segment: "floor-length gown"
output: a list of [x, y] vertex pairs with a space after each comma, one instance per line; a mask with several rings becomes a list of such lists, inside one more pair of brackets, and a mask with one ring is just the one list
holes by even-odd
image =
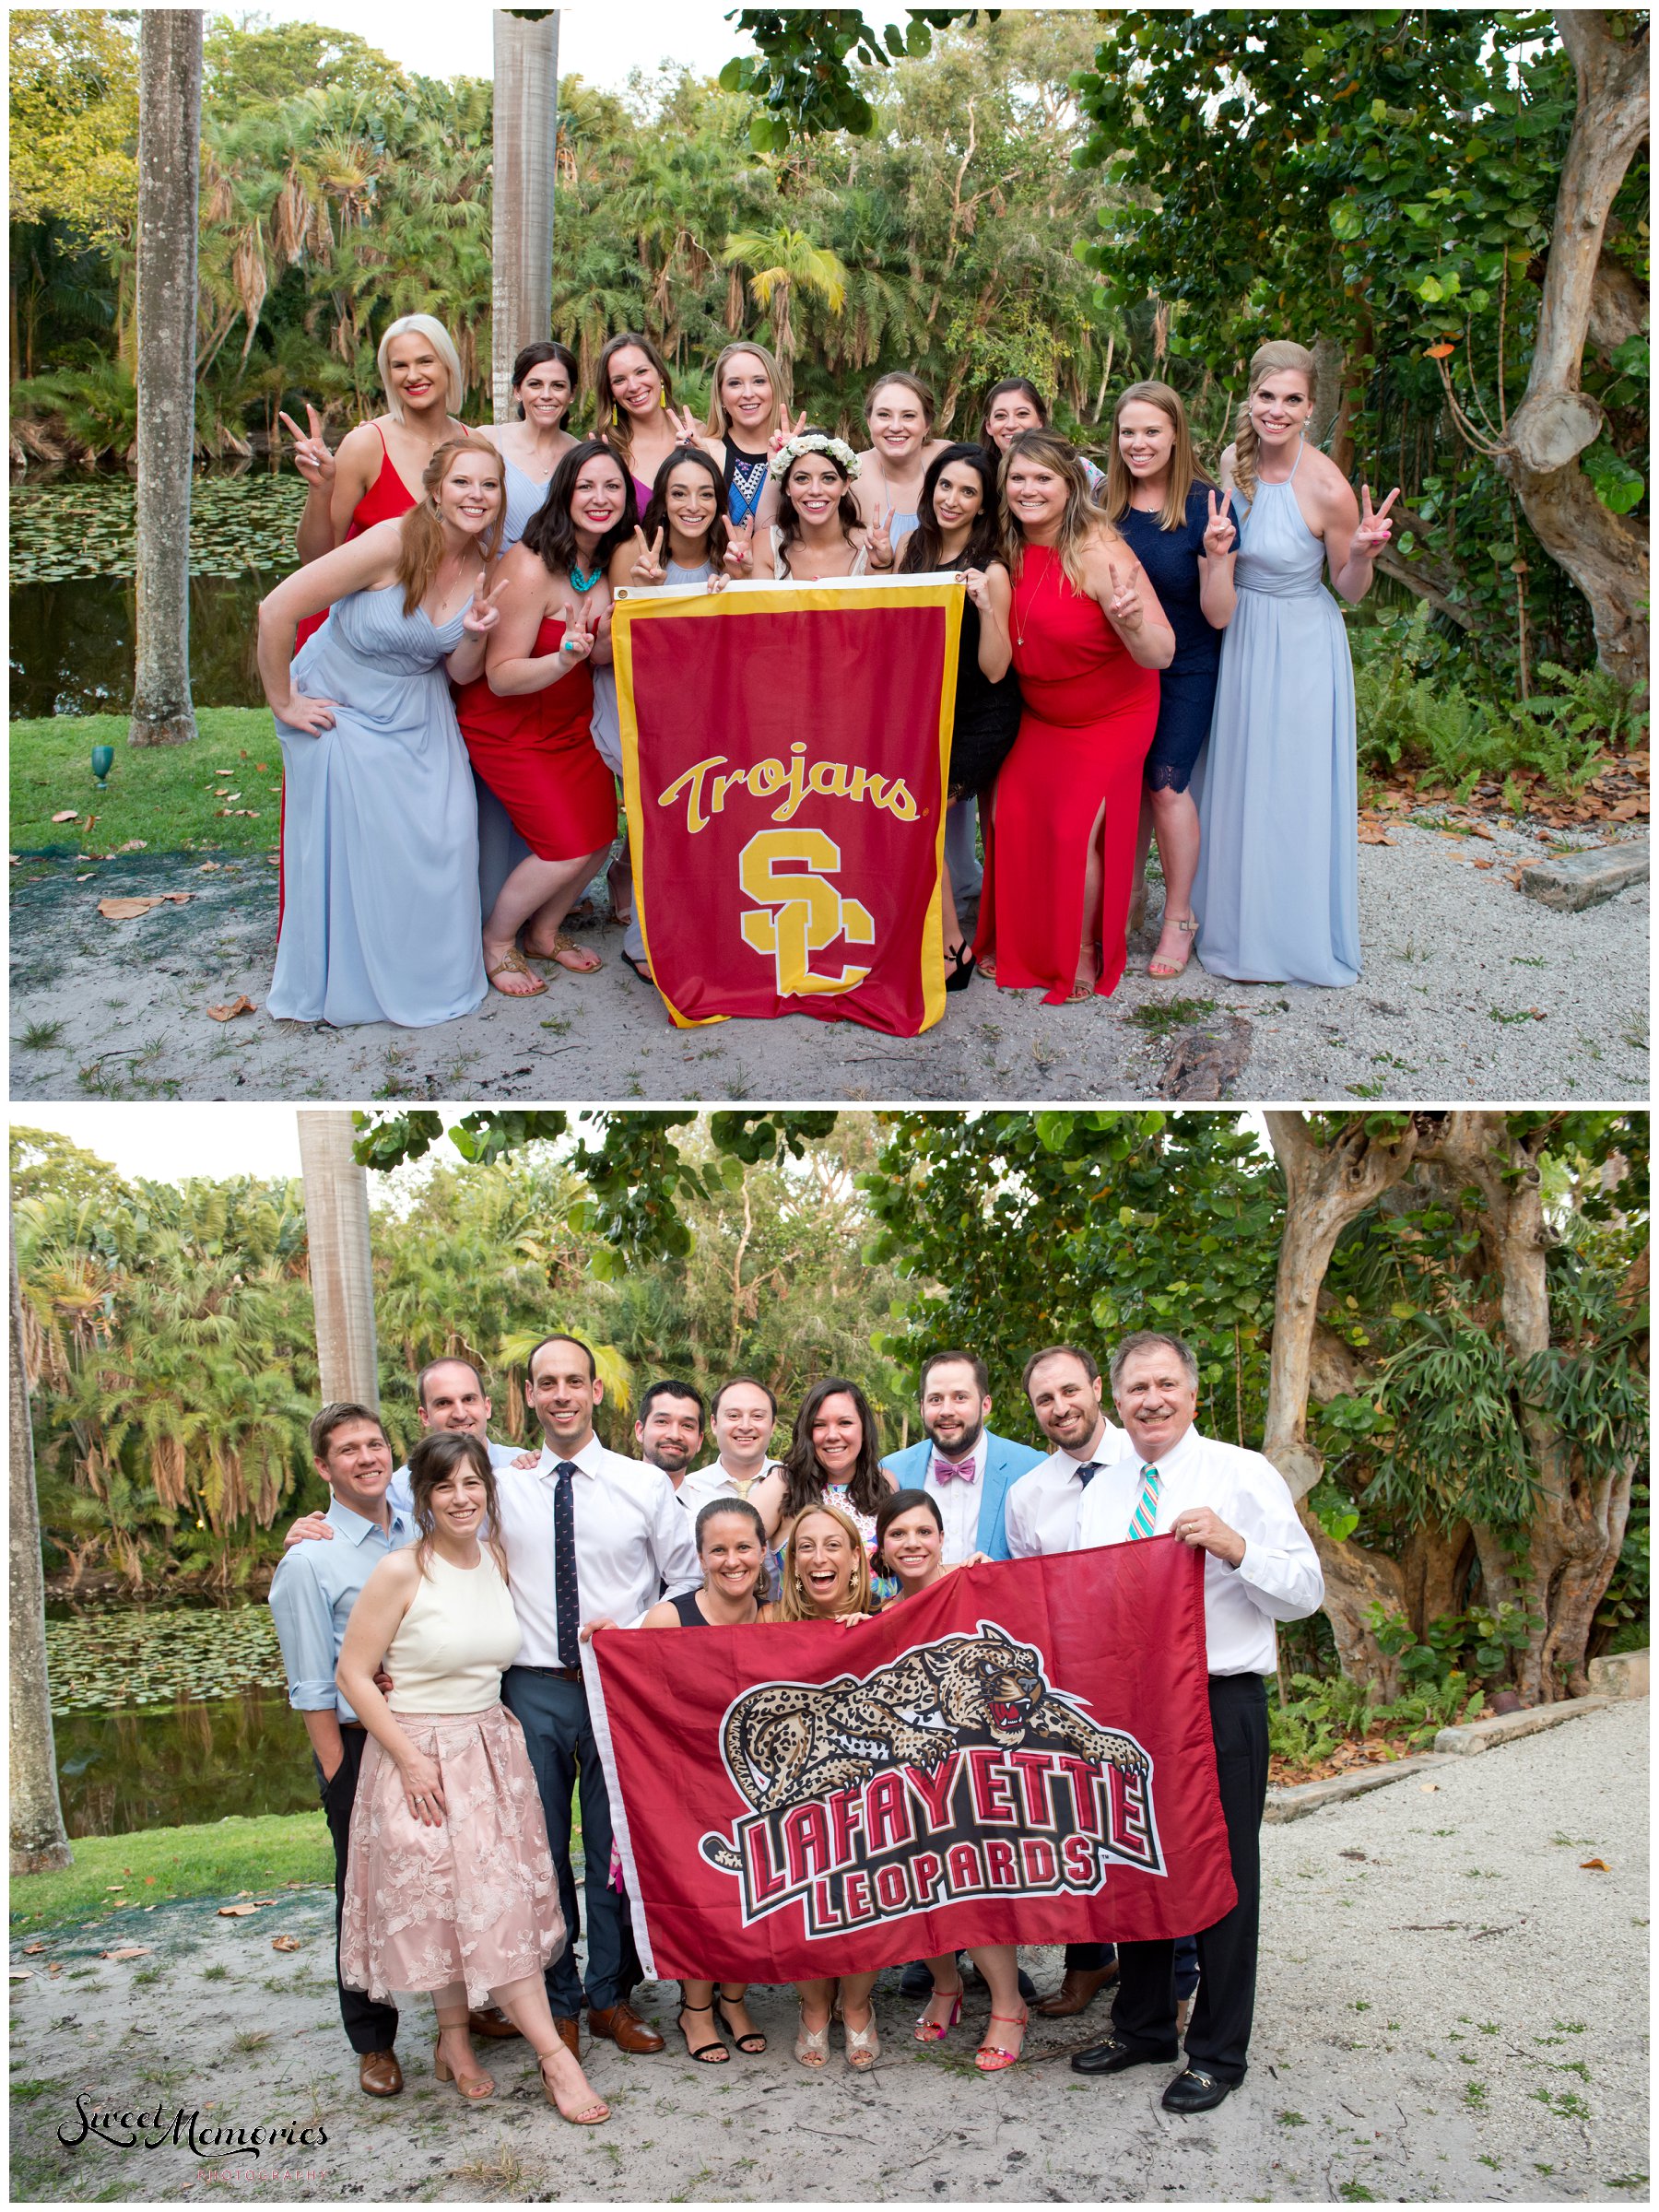
[[404, 586], [395, 584], [343, 597], [292, 664], [295, 692], [335, 701], [335, 725], [314, 736], [278, 723], [288, 793], [283, 835], [287, 904], [267, 1006], [273, 1018], [347, 1025], [380, 1021], [425, 1027], [474, 1011], [486, 997], [477, 887], [476, 811], [470, 766], [455, 719], [443, 662], [464, 637], [464, 607], [438, 629], [423, 608], [404, 614]]
[[1243, 524], [1235, 568], [1236, 609], [1224, 638], [1210, 740], [1193, 780], [1201, 825], [1201, 851], [1192, 905], [1200, 922], [1195, 955], [1206, 971], [1237, 980], [1347, 986], [1359, 975], [1355, 698], [1349, 648], [1339, 607], [1322, 582], [1326, 547], [1309, 528], [1293, 491], [1294, 469], [1283, 484], [1260, 482]]
[[1125, 932], [1137, 830], [1143, 765], [1159, 715], [1159, 675], [1135, 664], [1095, 600], [1075, 590], [1052, 547], [1027, 547], [1012, 595], [1013, 663], [1024, 704], [1019, 734], [997, 780], [994, 822], [986, 831], [986, 866], [974, 952], [994, 959], [999, 987], [1042, 989], [1048, 1005], [1064, 1002], [1074, 987], [1084, 935], [1083, 900], [1090, 830], [1102, 806], [1102, 893], [1091, 934], [1102, 946], [1096, 994], [1109, 996], [1121, 978], [1126, 960]]

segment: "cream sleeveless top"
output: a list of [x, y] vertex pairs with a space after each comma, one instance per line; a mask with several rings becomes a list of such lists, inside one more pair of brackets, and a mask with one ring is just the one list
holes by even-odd
[[461, 1570], [432, 1551], [411, 1604], [392, 1641], [383, 1664], [394, 1685], [387, 1700], [394, 1712], [459, 1714], [484, 1711], [500, 1699], [501, 1671], [517, 1656], [522, 1633], [511, 1595], [486, 1547], [476, 1569]]

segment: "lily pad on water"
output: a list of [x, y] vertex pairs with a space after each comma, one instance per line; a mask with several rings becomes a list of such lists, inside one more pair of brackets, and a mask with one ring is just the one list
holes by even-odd
[[[129, 577], [134, 569], [135, 486], [124, 477], [13, 485], [11, 493], [10, 571], [13, 585], [100, 577]], [[198, 476], [193, 482], [190, 538], [192, 575], [234, 579], [251, 571], [286, 572], [297, 564], [293, 540], [307, 492], [302, 482], [292, 476], [249, 474], [234, 477]]]
[[47, 1623], [47, 1660], [53, 1713], [124, 1710], [170, 1704], [176, 1700], [208, 1701], [237, 1696], [245, 1689], [282, 1688], [286, 1679], [274, 1624], [263, 1605], [227, 1611], [136, 1609]]

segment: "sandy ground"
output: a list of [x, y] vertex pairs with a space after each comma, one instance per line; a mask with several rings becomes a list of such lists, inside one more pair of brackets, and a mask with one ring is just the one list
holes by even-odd
[[[262, 1009], [275, 949], [275, 868], [251, 857], [206, 869], [196, 856], [132, 853], [99, 865], [30, 862], [12, 871], [12, 1097], [109, 1098], [959, 1101], [1158, 1097], [1173, 1040], [1142, 1022], [1180, 997], [1213, 1025], [1237, 1014], [1248, 1024], [1248, 1053], [1223, 1094], [1240, 1099], [1637, 1100], [1647, 1097], [1648, 886], [1577, 914], [1551, 911], [1519, 894], [1509, 878], [1515, 862], [1547, 851], [1548, 837], [1500, 827], [1489, 841], [1402, 823], [1392, 845], [1360, 847], [1363, 978], [1348, 991], [1226, 982], [1193, 968], [1179, 985], [1146, 977], [1162, 893], [1154, 887], [1151, 927], [1135, 941], [1130, 971], [1112, 1000], [1053, 1009], [977, 979], [926, 1036], [904, 1040], [803, 1017], [675, 1031], [655, 994], [620, 964], [620, 932], [606, 917], [587, 932], [606, 965], [590, 978], [557, 971], [544, 997], [512, 1002], [494, 994], [475, 1016], [421, 1031], [379, 1025], [347, 1031], [272, 1022], [262, 1011], [219, 1025], [206, 1011], [244, 994]], [[97, 915], [100, 897], [184, 889], [193, 900], [121, 923]]]
[[[1065, 2053], [1106, 2031], [1104, 1999], [1080, 2020], [1037, 2024], [1022, 2065], [982, 2078], [971, 2061], [987, 2004], [980, 1987], [947, 2044], [922, 2051], [890, 1975], [877, 1992], [884, 2059], [866, 2078], [833, 2063], [818, 2077], [792, 2063], [789, 1993], [757, 1992], [752, 2009], [773, 2041], [766, 2055], [701, 2068], [677, 2053], [630, 2059], [601, 2042], [588, 2063], [616, 2117], [599, 2130], [568, 2129], [541, 2100], [524, 2045], [488, 2045], [499, 2098], [473, 2110], [433, 2083], [422, 2005], [405, 2029], [406, 2094], [383, 2104], [361, 2097], [339, 2027], [332, 1982], [331, 1898], [299, 1891], [249, 1920], [218, 1920], [208, 1903], [114, 1914], [11, 1964], [35, 1972], [11, 1988], [13, 2200], [115, 2198], [696, 2201], [1636, 2201], [1647, 2195], [1647, 1702], [1616, 1707], [1265, 1831], [1262, 1963], [1250, 2075], [1218, 2112], [1187, 2121], [1162, 2113], [1159, 2066], [1094, 2083], [1072, 2075]], [[214, 2180], [218, 2163], [171, 2145], [152, 2151], [78, 2142], [77, 2093], [111, 2107], [200, 2113], [200, 2124], [325, 2126], [326, 2146], [280, 2154], [288, 2178]], [[641, 2006], [672, 2035], [672, 1990], [646, 1984]], [[1057, 1952], [1026, 1954], [1041, 1988], [1058, 1977]], [[147, 1958], [116, 1965], [98, 1954], [126, 1941], [150, 1947]], [[300, 1947], [278, 1954], [272, 1936], [287, 1931]]]

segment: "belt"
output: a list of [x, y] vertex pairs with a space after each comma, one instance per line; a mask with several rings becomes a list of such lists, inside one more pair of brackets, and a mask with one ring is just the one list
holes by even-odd
[[338, 1724], [342, 1732], [348, 1731], [366, 1733], [366, 1724], [359, 1721], [347, 1721], [341, 1720]]
[[514, 1670], [542, 1677], [548, 1677], [579, 1683], [584, 1679], [581, 1667], [549, 1666], [536, 1665], [514, 1662]]

